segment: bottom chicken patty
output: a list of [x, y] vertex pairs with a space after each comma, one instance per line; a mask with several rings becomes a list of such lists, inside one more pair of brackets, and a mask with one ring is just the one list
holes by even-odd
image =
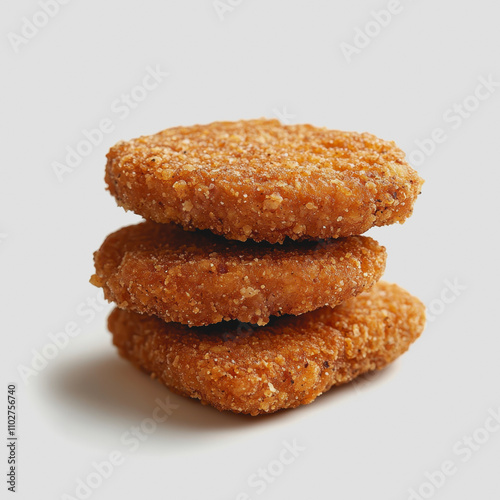
[[177, 323], [167, 323], [156, 317], [140, 314], [116, 308], [110, 315], [108, 325], [120, 355], [161, 381], [174, 392], [197, 399], [218, 409], [254, 415], [269, 413], [310, 403], [333, 386], [345, 383], [364, 373], [384, 367], [405, 352], [423, 331], [425, 320], [425, 307], [419, 300], [397, 285], [379, 282], [372, 289], [333, 308], [326, 307], [298, 316], [285, 316], [274, 318], [265, 326], [260, 327], [234, 321], [193, 328]]

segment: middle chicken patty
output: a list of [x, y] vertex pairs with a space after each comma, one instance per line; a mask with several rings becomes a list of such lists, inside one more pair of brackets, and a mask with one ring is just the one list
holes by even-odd
[[169, 322], [173, 321], [193, 326], [209, 325], [225, 320], [235, 320], [262, 325], [268, 324], [270, 316], [289, 314], [298, 315], [326, 306], [335, 306], [371, 287], [379, 280], [385, 269], [386, 249], [370, 237], [358, 236], [314, 242], [286, 242], [280, 246], [261, 243], [230, 241], [206, 231], [187, 232], [173, 224], [160, 224], [148, 221], [136, 225], [125, 227], [109, 236], [94, 256], [96, 272], [90, 280], [94, 285], [102, 287], [106, 298], [117, 303], [118, 307], [142, 313], [153, 314]]

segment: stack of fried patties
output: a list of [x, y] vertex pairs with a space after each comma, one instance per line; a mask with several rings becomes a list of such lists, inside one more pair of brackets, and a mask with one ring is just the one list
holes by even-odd
[[386, 249], [369, 237], [358, 236], [372, 227], [402, 222], [410, 215], [423, 181], [404, 159], [404, 153], [393, 144], [364, 133], [343, 132], [305, 125], [285, 126], [276, 121], [263, 119], [174, 128], [113, 146], [108, 155], [105, 181], [119, 205], [144, 217], [147, 221], [113, 232], [95, 254], [96, 273], [90, 281], [103, 289], [107, 299], [117, 304], [107, 323], [120, 354], [179, 394], [196, 398], [219, 409], [254, 415], [305, 405], [335, 385], [345, 383], [364, 373], [384, 367], [406, 351], [423, 330], [425, 319], [421, 302], [396, 285], [379, 282], [386, 263]]

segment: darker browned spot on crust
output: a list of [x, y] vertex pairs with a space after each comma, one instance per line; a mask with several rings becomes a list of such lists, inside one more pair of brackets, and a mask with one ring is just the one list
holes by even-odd
[[107, 299], [116, 302], [119, 307], [142, 313], [154, 314], [167, 321], [174, 321], [194, 326], [206, 325], [232, 319], [264, 326], [272, 315], [301, 314], [327, 305], [334, 306], [372, 286], [384, 273], [386, 257], [385, 249], [371, 238], [359, 236], [316, 242], [287, 242], [282, 245], [272, 245], [264, 243], [230, 241], [206, 231], [187, 232], [172, 224], [159, 224], [150, 221], [127, 227], [109, 235], [94, 257], [96, 273], [91, 279], [92, 284], [103, 288]]
[[154, 135], [116, 144], [108, 154], [106, 181], [111, 193], [122, 207], [158, 222], [175, 222], [187, 229], [207, 229], [231, 239], [282, 242], [288, 237], [295, 240], [340, 237], [361, 234], [371, 227], [403, 222], [409, 217], [423, 181], [405, 160], [405, 154], [392, 142], [388, 142], [366, 133], [344, 132], [305, 125], [281, 125], [278, 121], [262, 119], [171, 128]]
[[166, 323], [156, 317], [115, 309], [109, 318], [109, 328], [120, 354], [153, 375], [177, 393], [198, 399], [219, 409], [256, 415], [307, 404], [334, 385], [345, 383], [361, 374], [384, 367], [406, 351], [410, 345], [423, 331], [425, 320], [425, 309], [422, 303], [398, 286], [381, 282], [368, 291], [332, 309], [327, 307], [299, 316], [287, 316], [273, 319], [267, 326], [254, 328], [250, 334], [241, 336], [234, 323], [221, 323], [205, 327], [192, 328], [176, 323]]

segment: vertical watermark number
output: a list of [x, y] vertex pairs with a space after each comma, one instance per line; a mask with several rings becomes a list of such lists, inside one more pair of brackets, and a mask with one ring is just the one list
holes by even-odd
[[16, 386], [10, 383], [7, 387], [7, 447], [8, 451], [7, 460], [8, 467], [7, 478], [8, 491], [16, 492], [17, 468], [17, 447], [16, 424]]

